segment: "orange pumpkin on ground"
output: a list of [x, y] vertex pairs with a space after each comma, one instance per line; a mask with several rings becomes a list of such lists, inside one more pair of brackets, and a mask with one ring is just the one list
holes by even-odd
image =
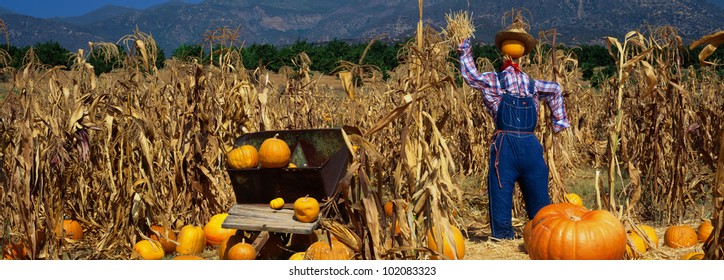
[[305, 253], [304, 258], [306, 260], [351, 260], [354, 256], [354, 252], [348, 247], [341, 242], [335, 239], [331, 239], [331, 243], [324, 240], [316, 242], [309, 246]]
[[[449, 259], [463, 259], [465, 254], [465, 239], [459, 229], [453, 225], [450, 225], [450, 229], [452, 234], [452, 239], [454, 243], [455, 253], [454, 252], [448, 237], [446, 237], [444, 232], [441, 233], [443, 242], [442, 254], [446, 256], [448, 260]], [[436, 252], [440, 253], [434, 237], [433, 236], [436, 229], [433, 226], [432, 230], [427, 230], [427, 244], [430, 249]], [[436, 255], [431, 259], [437, 259]]]
[[163, 247], [166, 254], [174, 253], [177, 244], [171, 241], [176, 241], [176, 234], [168, 228], [158, 225], [153, 225], [150, 229], [154, 230], [160, 234], [160, 236], [152, 231], [149, 232], [149, 237], [153, 240], [159, 241]]
[[687, 225], [673, 225], [668, 228], [665, 232], [664, 240], [664, 244], [669, 247], [674, 248], [678, 248], [691, 247], [697, 244], [698, 240], [697, 233], [691, 226]]
[[181, 255], [191, 255], [200, 253], [206, 245], [206, 237], [203, 228], [199, 226], [191, 225], [187, 225], [182, 228], [177, 237], [177, 242], [179, 243], [176, 247], [176, 252]]
[[66, 219], [56, 227], [56, 232], [58, 236], [75, 240], [81, 240], [83, 237], [83, 230], [81, 225], [78, 221], [70, 219]]
[[647, 251], [647, 247], [645, 242], [643, 238], [639, 236], [636, 232], [629, 232], [628, 235], [628, 239], [634, 246], [635, 250], [633, 250], [627, 243], [626, 248], [626, 252], [629, 256], [634, 257], [639, 257], [643, 255]]
[[698, 240], [702, 242], [705, 242], [706, 240], [710, 235], [713, 230], [713, 226], [710, 221], [706, 220], [701, 223], [698, 228], [697, 233]]
[[637, 227], [642, 230], [651, 241], [654, 244], [655, 248], [658, 248], [659, 240], [659, 238], [657, 234], [655, 229], [653, 227], [646, 225], [641, 225]]
[[244, 236], [240, 235], [232, 235], [225, 239], [219, 246], [218, 251], [219, 255], [219, 259], [224, 260], [251, 260], [256, 259], [257, 253], [252, 245], [245, 242]]
[[320, 210], [320, 206], [317, 200], [312, 197], [306, 196], [297, 199], [294, 204], [294, 214], [296, 219], [301, 222], [311, 223], [317, 220]]
[[135, 244], [133, 248], [135, 252], [145, 260], [161, 260], [165, 255], [164, 249], [162, 245], [159, 241], [151, 240], [144, 240], [139, 241]]
[[242, 145], [242, 146], [235, 148], [228, 153], [227, 156], [228, 163], [230, 168], [236, 169], [245, 168], [257, 168], [259, 160], [257, 149], [251, 145]]
[[525, 246], [531, 259], [552, 260], [558, 259], [569, 260], [619, 260], [623, 258], [626, 246], [626, 231], [622, 223], [610, 212], [603, 210], [594, 210], [590, 211], [584, 207], [568, 203], [549, 204], [542, 208], [530, 222], [529, 229], [524, 229], [524, 236]]
[[274, 138], [269, 138], [262, 142], [258, 152], [259, 156], [259, 161], [261, 162], [261, 166], [267, 168], [277, 168], [289, 166], [288, 165], [291, 154], [290, 149], [286, 142], [278, 138], [278, 134], [273, 137]]
[[581, 197], [575, 193], [568, 193], [564, 195], [564, 198], [565, 202], [571, 203], [576, 205], [583, 206], [583, 203]]
[[210, 219], [205, 225], [203, 229], [206, 237], [206, 241], [208, 245], [219, 245], [223, 240], [236, 233], [236, 229], [229, 229], [221, 227], [224, 221], [228, 217], [229, 213], [221, 213], [219, 214], [213, 215]]

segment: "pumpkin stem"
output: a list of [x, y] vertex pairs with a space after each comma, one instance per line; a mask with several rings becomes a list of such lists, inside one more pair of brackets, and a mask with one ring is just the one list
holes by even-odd
[[578, 216], [574, 216], [572, 215], [568, 217], [573, 221], [579, 221], [582, 219]]

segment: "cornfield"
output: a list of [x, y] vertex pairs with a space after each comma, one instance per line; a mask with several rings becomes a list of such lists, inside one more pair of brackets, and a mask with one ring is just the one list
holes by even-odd
[[[226, 154], [242, 133], [268, 130], [343, 127], [351, 143], [360, 148], [340, 183], [344, 209], [326, 209], [321, 227], [355, 250], [359, 259], [427, 259], [441, 254], [428, 248], [426, 232], [436, 226], [432, 236], [439, 243], [451, 235], [448, 224], [465, 230], [467, 209], [462, 184], [487, 173], [488, 150], [495, 125], [481, 104], [479, 93], [456, 82], [457, 63], [448, 56], [455, 49], [441, 31], [423, 25], [421, 4], [417, 36], [399, 54], [400, 64], [385, 81], [377, 68], [358, 62], [341, 61], [337, 73], [345, 89], [341, 91], [321, 85], [306, 54], [301, 53], [280, 72], [285, 82], [273, 84], [266, 69], [244, 69], [239, 52], [227, 47], [214, 54], [211, 66], [170, 60], [164, 69], [154, 69], [156, 48], [153, 37], [138, 30], [120, 40], [127, 50], [122, 71], [96, 76], [87, 60], [94, 48], [103, 48], [108, 56], [118, 56], [106, 42], [91, 43], [88, 50], [77, 51], [73, 69], [49, 68], [28, 52], [22, 69], [12, 71], [12, 83], [0, 106], [0, 244], [26, 244], [28, 259], [134, 259], [132, 244], [147, 237], [144, 228], [154, 223], [178, 230], [186, 224], [204, 224], [214, 214], [227, 211], [236, 202], [226, 168]], [[600, 194], [597, 207], [610, 210], [630, 226], [647, 220], [670, 225], [709, 215], [715, 229], [706, 245], [707, 259], [724, 259], [723, 159], [724, 135], [724, 101], [722, 77], [715, 72], [718, 60], [698, 69], [683, 67], [681, 61], [687, 49], [673, 27], [653, 27], [643, 31], [632, 31], [622, 39], [606, 38], [610, 53], [616, 59], [618, 74], [596, 89], [583, 82], [575, 54], [555, 48], [555, 31], [540, 33], [538, 48], [520, 66], [533, 77], [558, 81], [565, 90], [566, 109], [573, 126], [561, 134], [553, 134], [544, 109], [535, 135], [542, 140], [550, 170], [552, 200], [559, 203], [584, 166], [607, 171], [594, 183]], [[213, 50], [238, 44], [238, 32], [223, 28], [210, 32], [205, 41]], [[60, 238], [54, 229], [69, 217], [82, 223], [86, 237], [79, 241]], [[517, 221], [526, 219], [521, 197], [516, 195], [513, 215]], [[385, 201], [393, 201], [394, 213], [388, 220], [382, 212]], [[480, 60], [477, 68], [493, 72], [493, 62]], [[8, 63], [0, 52], [0, 65]]]

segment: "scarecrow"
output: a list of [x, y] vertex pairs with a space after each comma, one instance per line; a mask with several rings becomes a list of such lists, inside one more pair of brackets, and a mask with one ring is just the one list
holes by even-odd
[[538, 120], [540, 104], [545, 102], [551, 110], [553, 129], [556, 133], [570, 126], [564, 107], [564, 100], [560, 85], [553, 81], [534, 80], [521, 70], [518, 63], [514, 62], [529, 53], [538, 42], [524, 30], [526, 25], [518, 15], [507, 30], [499, 31], [495, 37], [495, 47], [502, 52], [504, 63], [499, 72], [478, 73], [471, 51], [470, 37], [464, 38], [457, 48], [460, 58], [460, 71], [465, 82], [482, 93], [482, 100], [494, 120], [495, 128], [490, 149], [488, 184], [490, 223], [493, 239], [514, 239], [515, 235], [512, 224], [513, 189], [517, 181], [523, 196], [528, 217], [532, 219], [539, 210], [550, 203], [550, 197], [548, 191], [548, 167], [544, 161], [542, 146], [534, 133]]

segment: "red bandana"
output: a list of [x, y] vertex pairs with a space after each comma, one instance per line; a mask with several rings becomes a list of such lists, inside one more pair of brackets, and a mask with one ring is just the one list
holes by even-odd
[[503, 65], [501, 69], [502, 72], [504, 70], [507, 69], [510, 65], [511, 67], [512, 65], [516, 72], [521, 72], [519, 65], [511, 60], [506, 60]]

